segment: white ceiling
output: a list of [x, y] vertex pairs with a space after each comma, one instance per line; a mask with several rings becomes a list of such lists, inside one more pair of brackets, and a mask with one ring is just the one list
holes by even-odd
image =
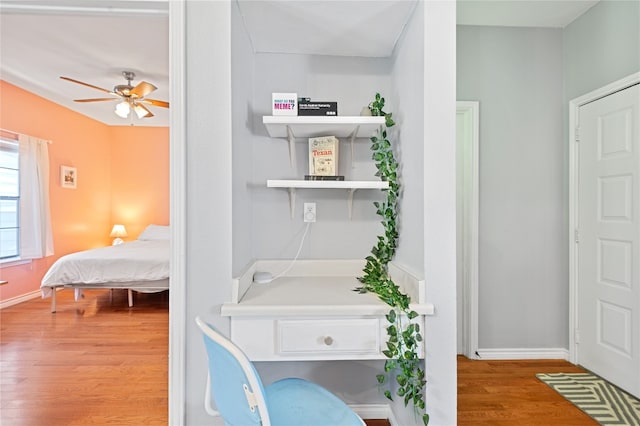
[[[169, 101], [169, 77], [168, 0], [0, 0], [0, 78], [38, 95], [109, 125], [126, 125], [167, 126], [169, 122], [168, 109], [150, 106], [155, 117], [142, 119], [121, 119], [113, 113], [116, 102], [76, 103], [72, 100], [106, 96], [104, 92], [59, 79], [65, 76], [110, 90], [116, 85], [126, 83], [121, 74], [122, 70], [132, 70], [137, 74], [133, 84], [145, 80], [159, 87], [149, 98]], [[303, 53], [360, 56], [389, 56], [393, 50], [418, 0], [392, 0], [364, 2], [360, 0], [257, 0], [236, 0], [255, 52]], [[549, 27], [564, 27], [598, 1], [514, 0], [491, 1], [481, 0], [458, 0], [458, 23], [466, 25], [495, 25]]]
[[109, 125], [168, 126], [170, 114], [166, 108], [149, 106], [155, 117], [140, 119], [136, 117], [122, 119], [114, 114], [116, 102], [76, 103], [74, 99], [111, 97], [103, 92], [58, 78], [64, 76], [109, 90], [119, 84], [126, 84], [121, 71], [130, 70], [137, 74], [133, 86], [144, 79], [159, 88], [147, 98], [169, 101], [168, 2], [164, 1], [59, 1], [30, 2], [26, 8], [25, 2], [0, 0], [0, 77], [4, 80], [59, 104]]
[[316, 0], [297, 0], [293, 1], [281, 0], [237, 0], [242, 17], [255, 52], [332, 55], [345, 56], [389, 57], [416, 5], [418, 0], [396, 0], [372, 1], [365, 3], [361, 0], [342, 0], [338, 1]]

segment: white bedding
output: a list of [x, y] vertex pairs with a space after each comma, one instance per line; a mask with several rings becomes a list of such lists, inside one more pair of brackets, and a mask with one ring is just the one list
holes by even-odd
[[155, 281], [169, 278], [169, 268], [170, 246], [169, 240], [136, 240], [131, 242], [74, 253], [63, 256], [54, 263], [42, 279], [41, 284], [42, 297], [48, 297], [51, 293], [53, 287], [77, 284], [85, 285], [111, 283], [124, 283], [140, 281]]

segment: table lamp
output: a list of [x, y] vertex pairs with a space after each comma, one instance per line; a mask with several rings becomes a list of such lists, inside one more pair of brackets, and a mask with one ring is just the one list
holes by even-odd
[[115, 224], [112, 229], [111, 234], [110, 232], [110, 237], [114, 238], [112, 245], [116, 245], [120, 244], [124, 242], [122, 239], [123, 237], [127, 237], [128, 235], [126, 231], [125, 226], [121, 224]]

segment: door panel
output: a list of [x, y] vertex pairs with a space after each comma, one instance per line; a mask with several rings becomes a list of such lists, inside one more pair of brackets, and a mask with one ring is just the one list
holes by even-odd
[[640, 395], [640, 185], [638, 180], [640, 159], [639, 126], [639, 86], [637, 85], [582, 106], [579, 111], [578, 220], [579, 235], [578, 256], [578, 328], [580, 335], [577, 358], [580, 364], [635, 395]]

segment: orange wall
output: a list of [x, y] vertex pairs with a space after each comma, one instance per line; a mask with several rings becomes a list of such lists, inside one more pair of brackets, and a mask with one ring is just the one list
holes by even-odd
[[111, 151], [112, 165], [111, 215], [112, 223], [124, 223], [129, 236], [124, 241], [129, 241], [136, 238], [148, 224], [169, 225], [169, 129], [165, 127], [129, 127], [111, 127], [112, 147]]
[[[0, 128], [54, 141], [49, 145], [51, 209], [55, 255], [46, 258], [35, 260], [29, 264], [0, 268], [0, 278], [10, 282], [0, 287], [0, 301], [37, 291], [42, 277], [53, 262], [64, 254], [110, 244], [109, 233], [113, 223], [125, 223], [130, 236], [127, 240], [134, 239], [147, 223], [168, 224], [169, 198], [168, 182], [169, 168], [168, 128], [111, 127], [82, 115], [0, 80]], [[60, 186], [60, 165], [77, 167], [77, 189], [67, 189]], [[139, 207], [142, 202], [148, 203], [148, 208]]]

